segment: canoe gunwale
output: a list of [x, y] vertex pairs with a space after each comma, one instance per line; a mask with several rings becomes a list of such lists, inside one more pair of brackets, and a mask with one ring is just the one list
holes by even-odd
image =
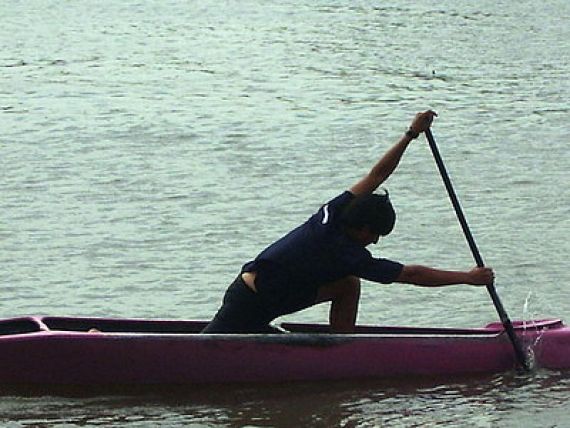
[[[329, 326], [324, 324], [292, 323], [282, 323], [283, 332], [275, 334], [199, 334], [207, 322], [201, 321], [157, 320], [84, 317], [29, 316], [0, 320], [0, 338], [8, 336], [27, 335], [34, 333], [45, 333], [50, 336], [61, 335], [74, 336], [88, 334], [92, 337], [104, 336], [115, 337], [192, 337], [199, 340], [210, 337], [220, 340], [270, 339], [280, 342], [291, 340], [301, 340], [305, 337], [326, 338], [333, 340], [348, 340], [396, 337], [471, 338], [487, 338], [499, 336], [505, 332], [501, 323], [492, 323], [483, 328], [460, 328], [402, 327], [359, 325], [353, 334], [337, 334], [329, 332]], [[525, 322], [517, 321], [513, 323], [515, 330], [523, 333], [564, 327], [563, 322], [559, 319], [546, 319]]]

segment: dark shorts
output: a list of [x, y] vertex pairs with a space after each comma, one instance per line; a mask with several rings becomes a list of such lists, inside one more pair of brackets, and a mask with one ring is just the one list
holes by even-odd
[[224, 296], [222, 306], [218, 311], [211, 322], [205, 328], [201, 333], [275, 333], [279, 331], [268, 324], [277, 316], [268, 310], [258, 295], [247, 286], [242, 279], [240, 274], [227, 290]]

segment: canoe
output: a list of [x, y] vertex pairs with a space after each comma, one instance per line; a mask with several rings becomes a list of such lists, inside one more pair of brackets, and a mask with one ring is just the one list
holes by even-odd
[[[61, 317], [22, 317], [0, 320], [0, 385], [122, 385], [195, 384], [245, 382], [275, 382], [430, 376], [448, 376], [507, 371], [517, 367], [512, 346], [500, 323], [493, 323], [481, 328], [466, 329], [359, 326], [354, 334], [330, 334], [325, 325], [288, 323], [281, 325], [287, 332], [272, 334], [199, 334], [206, 322], [193, 321]], [[552, 369], [570, 369], [570, 329], [559, 319], [513, 322], [516, 333], [537, 367]]]

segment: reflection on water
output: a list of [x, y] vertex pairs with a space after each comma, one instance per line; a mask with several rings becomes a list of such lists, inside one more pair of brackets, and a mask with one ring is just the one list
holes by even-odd
[[531, 374], [509, 373], [489, 376], [448, 379], [437, 378], [431, 379], [345, 382], [297, 383], [269, 385], [254, 385], [154, 388], [145, 390], [137, 389], [98, 390], [68, 388], [48, 391], [33, 390], [3, 391], [0, 422], [12, 421], [22, 424], [61, 424], [119, 426], [188, 426], [192, 424], [203, 426], [274, 426], [279, 427], [302, 426], [326, 427], [377, 426], [426, 426], [440, 424], [447, 426], [492, 426], [496, 423], [505, 426], [527, 416], [537, 421], [540, 414], [548, 412], [550, 422], [555, 423], [557, 415], [562, 416], [570, 389], [570, 373], [539, 371]]

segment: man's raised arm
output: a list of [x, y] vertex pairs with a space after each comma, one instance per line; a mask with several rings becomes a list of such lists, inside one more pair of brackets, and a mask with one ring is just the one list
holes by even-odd
[[382, 157], [373, 167], [367, 175], [349, 189], [354, 195], [361, 195], [371, 193], [375, 191], [392, 173], [398, 165], [404, 152], [410, 142], [430, 127], [433, 120], [437, 115], [434, 111], [429, 110], [416, 115], [409, 129], [395, 145], [385, 153]]

